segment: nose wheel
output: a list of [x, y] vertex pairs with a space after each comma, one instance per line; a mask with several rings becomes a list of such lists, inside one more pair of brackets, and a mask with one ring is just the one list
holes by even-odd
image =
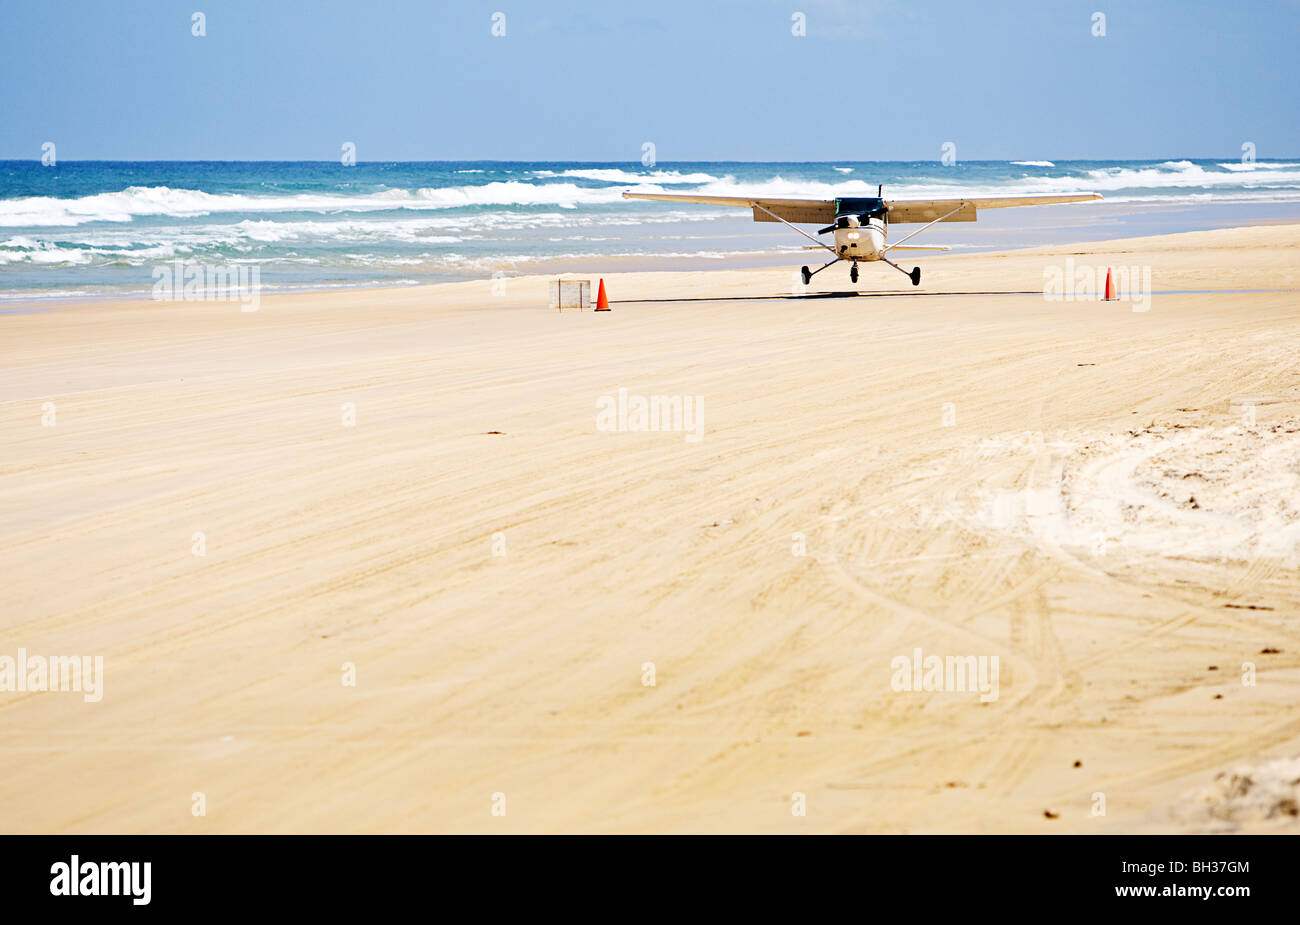
[[812, 273], [807, 265], [801, 267], [801, 274], [804, 285], [808, 285], [811, 281]]
[[850, 281], [857, 284], [859, 277], [859, 273], [857, 263], [855, 262], [851, 265], [850, 276]]

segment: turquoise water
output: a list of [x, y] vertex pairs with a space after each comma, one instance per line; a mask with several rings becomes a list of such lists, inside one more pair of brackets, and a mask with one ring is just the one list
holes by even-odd
[[1198, 229], [1257, 221], [1300, 220], [1300, 161], [1166, 160], [1162, 161], [958, 162], [718, 163], [601, 163], [457, 162], [420, 163], [68, 162], [46, 167], [31, 161], [0, 161], [0, 298], [66, 297], [150, 291], [154, 269], [176, 260], [257, 265], [265, 288], [405, 284], [570, 269], [657, 267], [687, 268], [802, 263], [803, 239], [781, 225], [753, 224], [746, 211], [625, 201], [622, 190], [825, 198], [871, 194], [884, 182], [886, 198], [1094, 191], [1104, 194], [1105, 203], [985, 212], [977, 225], [944, 225], [926, 232], [923, 242], [974, 250]]

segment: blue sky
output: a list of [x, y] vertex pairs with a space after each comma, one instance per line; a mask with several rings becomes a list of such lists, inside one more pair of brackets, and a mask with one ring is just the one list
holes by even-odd
[[[358, 160], [478, 159], [639, 161], [643, 141], [655, 142], [658, 160], [930, 160], [951, 140], [960, 159], [1239, 157], [1243, 142], [1254, 142], [1259, 158], [1300, 156], [1300, 1], [1248, 0], [1234, 4], [1196, 0], [1014, 0], [984, 4], [962, 0], [643, 2], [338, 0], [137, 0], [121, 3], [0, 0], [0, 158], [38, 159], [43, 141], [55, 141], [60, 159], [337, 159], [343, 142], [355, 142]], [[205, 13], [207, 36], [191, 35], [192, 12]], [[1094, 10], [1106, 13], [1106, 37], [1092, 36]], [[805, 14], [807, 36], [792, 36], [792, 13]], [[491, 35], [493, 12], [505, 13], [506, 36]]]

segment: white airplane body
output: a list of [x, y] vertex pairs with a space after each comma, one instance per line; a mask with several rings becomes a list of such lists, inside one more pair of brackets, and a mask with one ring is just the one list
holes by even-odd
[[[840, 261], [851, 262], [850, 279], [857, 283], [859, 262], [883, 261], [908, 276], [914, 285], [920, 285], [920, 268], [915, 266], [909, 274], [886, 256], [894, 251], [944, 250], [948, 247], [905, 245], [906, 241], [935, 224], [948, 221], [975, 221], [981, 209], [1069, 203], [1103, 199], [1098, 193], [1051, 194], [935, 200], [884, 200], [882, 186], [877, 197], [842, 197], [831, 200], [782, 199], [623, 192], [623, 198], [752, 208], [755, 221], [780, 221], [814, 242], [808, 249], [825, 249], [834, 256], [828, 263], [811, 272], [807, 266], [800, 268], [806, 284], [815, 274]], [[889, 225], [925, 223], [893, 245], [887, 243]], [[829, 244], [795, 226], [799, 224], [825, 224], [816, 234], [833, 234], [833, 244]]]

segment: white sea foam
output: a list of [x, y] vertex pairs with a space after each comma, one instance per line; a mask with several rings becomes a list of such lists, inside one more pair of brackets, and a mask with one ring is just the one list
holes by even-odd
[[[392, 245], [430, 247], [485, 241], [501, 246], [550, 230], [562, 233], [553, 240], [588, 239], [592, 236], [562, 234], [567, 231], [710, 223], [719, 217], [717, 210], [644, 211], [630, 203], [626, 210], [600, 214], [575, 211], [455, 213], [369, 218], [354, 215], [294, 220], [252, 218], [230, 223], [179, 224], [139, 226], [93, 226], [26, 233], [0, 239], [0, 266], [141, 266], [178, 256], [241, 253], [263, 262], [316, 265], [321, 261], [297, 251], [340, 244], [363, 245], [379, 249]], [[674, 240], [688, 236], [673, 234], [668, 238]]]
[[91, 291], [85, 290], [2, 290], [0, 294], [0, 301], [20, 301], [58, 299], [84, 297], [91, 295]]
[[127, 266], [140, 266], [192, 253], [194, 248], [178, 242], [160, 241], [152, 243], [139, 243], [127, 246], [91, 246], [83, 242], [56, 242], [19, 236], [0, 242], [0, 265], [59, 266], [80, 266], [116, 264]]
[[713, 182], [720, 179], [707, 173], [693, 173], [683, 174], [677, 171], [632, 172], [614, 168], [568, 169], [558, 172], [547, 170], [534, 171], [534, 175], [539, 178], [560, 178], [583, 179], [621, 184], [638, 184], [648, 182], [667, 184], [693, 184]]
[[635, 259], [697, 259], [720, 260], [739, 257], [751, 258], [757, 256], [783, 256], [802, 252], [802, 248], [796, 245], [789, 247], [781, 247], [758, 250], [752, 249], [733, 251], [706, 250], [686, 251], [666, 251], [662, 252], [643, 250], [611, 252], [570, 252], [515, 256], [508, 258], [497, 256], [469, 256], [462, 254], [442, 254], [431, 258], [428, 264], [455, 268], [461, 270], [472, 269], [483, 272], [506, 265], [514, 266], [560, 261]]
[[[1027, 178], [1010, 186], [1022, 188], [1024, 192], [1058, 189], [1062, 191], [1141, 189], [1145, 190], [1191, 188], [1213, 189], [1218, 188], [1233, 188], [1244, 190], [1266, 186], [1289, 186], [1300, 191], [1300, 170], [1281, 170], [1272, 174], [1257, 176], [1235, 172], [1218, 172], [1184, 160], [1165, 162], [1155, 166], [1138, 168], [1108, 167], [1086, 171], [1083, 176]], [[1013, 194], [1021, 189], [1012, 189]]]
[[1231, 162], [1219, 163], [1217, 166], [1230, 171], [1241, 172], [1248, 172], [1258, 170], [1275, 170], [1300, 168], [1300, 163], [1270, 163], [1254, 161], [1255, 162]]
[[[1059, 177], [1030, 176], [992, 185], [957, 184], [944, 177], [892, 184], [888, 191], [896, 198], [949, 198], [965, 196], [998, 196], [1058, 192], [1194, 190], [1218, 191], [1255, 200], [1262, 198], [1288, 200], [1300, 192], [1300, 170], [1279, 170], [1260, 175], [1209, 170], [1188, 161], [1173, 161], [1143, 168], [1109, 167], [1088, 170], [1079, 175]], [[852, 180], [836, 183], [778, 177], [758, 182], [738, 182], [729, 177], [692, 190], [703, 195], [797, 197], [830, 199], [842, 196], [871, 196], [877, 191], [874, 183]]]
[[[1009, 182], [983, 187], [954, 183], [947, 178], [891, 184], [891, 192], [896, 197], [1009, 196], [1039, 192], [1104, 192], [1110, 190], [1178, 190], [1183, 187], [1242, 192], [1259, 187], [1279, 187], [1300, 192], [1300, 170], [1276, 170], [1264, 175], [1256, 175], [1208, 170], [1189, 161], [1167, 161], [1162, 164], [1145, 168], [1103, 168], [1088, 170], [1073, 177], [1022, 177]], [[856, 181], [834, 183], [803, 181], [775, 177], [759, 183], [738, 183], [729, 178], [699, 188], [699, 194], [719, 196], [740, 195], [805, 196], [828, 199], [838, 196], [875, 195], [875, 183]]]
[[1056, 167], [1053, 162], [1045, 160], [1022, 160], [1018, 161], [1011, 161], [1011, 165], [1023, 166], [1046, 167]]
[[232, 226], [243, 238], [261, 243], [316, 242], [341, 239], [353, 242], [402, 242], [432, 244], [444, 244], [461, 243], [464, 239], [461, 235], [439, 234], [432, 233], [444, 229], [451, 223], [414, 220], [381, 221], [375, 220], [305, 221], [280, 221], [247, 219]]
[[41, 197], [0, 200], [0, 227], [27, 227], [74, 226], [93, 221], [126, 222], [138, 216], [192, 217], [222, 212], [348, 211], [398, 208], [414, 197], [407, 191], [393, 190], [358, 196], [306, 194], [286, 196], [254, 196], [243, 194], [212, 194], [197, 190], [162, 187], [129, 187], [121, 191], [68, 199]]
[[0, 200], [0, 227], [69, 227], [91, 222], [127, 222], [138, 216], [191, 217], [222, 213], [283, 213], [306, 212], [330, 213], [396, 210], [428, 210], [483, 205], [552, 205], [561, 207], [618, 202], [621, 198], [621, 188], [588, 189], [565, 183], [535, 184], [512, 180], [491, 182], [483, 185], [384, 191], [360, 195], [318, 194], [271, 195], [213, 194], [195, 190], [160, 187], [130, 187], [122, 191], [69, 199], [38, 197]]
[[19, 243], [16, 238], [0, 244], [0, 265], [15, 263], [25, 263], [30, 265], [45, 266], [64, 265], [68, 266], [85, 265], [92, 262], [92, 255], [82, 248], [61, 248], [49, 242], [39, 241]]

